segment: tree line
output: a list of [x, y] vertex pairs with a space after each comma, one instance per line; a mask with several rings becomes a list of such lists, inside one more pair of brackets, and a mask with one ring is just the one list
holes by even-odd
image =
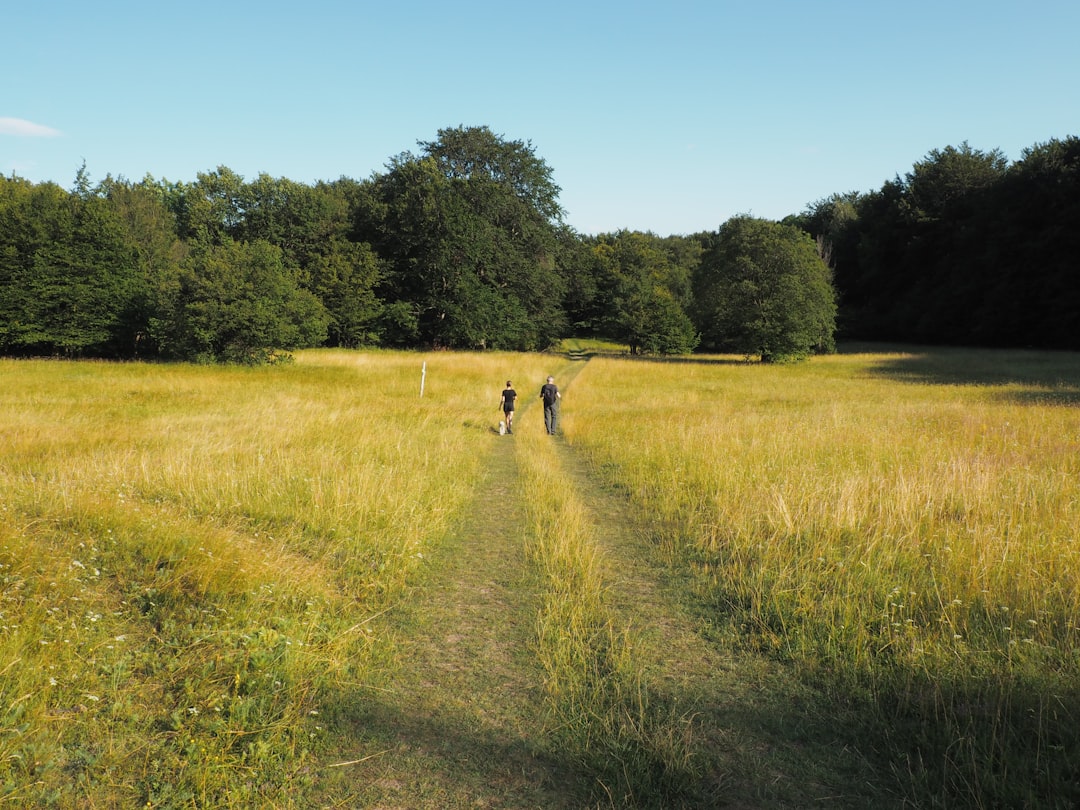
[[[981, 339], [1004, 328], [1018, 344], [1068, 345], [1076, 339], [1059, 325], [1033, 339], [1025, 306], [1037, 306], [1049, 290], [1013, 295], [1013, 274], [1030, 279], [1033, 264], [1055, 282], [1054, 313], [1076, 312], [1076, 275], [1063, 259], [1075, 239], [1077, 210], [1075, 139], [1033, 147], [1015, 168], [965, 146], [932, 154], [909, 175], [869, 194], [834, 195], [781, 222], [737, 215], [713, 232], [667, 237], [632, 231], [583, 236], [565, 224], [551, 169], [528, 142], [507, 140], [485, 127], [457, 127], [394, 157], [368, 179], [303, 184], [262, 174], [250, 182], [222, 166], [187, 183], [110, 177], [93, 185], [84, 165], [70, 189], [0, 176], [0, 352], [10, 355], [129, 357], [256, 363], [287, 359], [292, 349], [321, 345], [543, 350], [565, 336], [600, 336], [623, 342], [632, 352], [678, 354], [699, 349], [745, 353], [779, 361], [833, 349], [836, 334], [897, 339]], [[940, 330], [949, 306], [964, 308], [965, 321]], [[976, 291], [985, 305], [969, 307]], [[979, 231], [992, 229], [994, 245]], [[972, 322], [978, 314], [997, 323]]]
[[839, 294], [839, 329], [843, 336], [874, 340], [897, 340], [928, 343], [1080, 350], [1080, 139], [1072, 136], [1033, 145], [1011, 166], [999, 150], [980, 151], [966, 144], [932, 151], [902, 177], [897, 176], [870, 193], [838, 193], [808, 206], [802, 213], [785, 220], [813, 234], [830, 262]]

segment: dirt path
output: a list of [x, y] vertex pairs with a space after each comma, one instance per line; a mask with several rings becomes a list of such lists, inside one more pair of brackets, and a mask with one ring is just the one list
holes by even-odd
[[[390, 808], [589, 808], [590, 778], [573, 765], [545, 750], [543, 673], [535, 658], [538, 586], [525, 555], [524, 509], [520, 499], [514, 437], [494, 437], [486, 474], [468, 518], [446, 541], [407, 604], [394, 612], [386, 629], [395, 639], [390, 677], [358, 706], [355, 721], [362, 750], [379, 753], [349, 768], [349, 807]], [[836, 796], [827, 786], [829, 774], [844, 771], [843, 751], [800, 746], [797, 726], [799, 691], [776, 667], [756, 658], [727, 653], [723, 645], [702, 637], [701, 622], [686, 614], [685, 584], [655, 561], [642, 527], [631, 515], [624, 495], [600, 482], [573, 447], [560, 437], [556, 440], [560, 465], [590, 511], [606, 563], [609, 603], [624, 625], [636, 633], [650, 688], [694, 718], [695, 743], [704, 776], [698, 796], [689, 806], [735, 808], [829, 806], [857, 806], [866, 798]], [[585, 363], [569, 362], [558, 371], [561, 388], [567, 391]], [[803, 775], [797, 784], [787, 777], [789, 772]], [[820, 772], [822, 780], [805, 777]]]

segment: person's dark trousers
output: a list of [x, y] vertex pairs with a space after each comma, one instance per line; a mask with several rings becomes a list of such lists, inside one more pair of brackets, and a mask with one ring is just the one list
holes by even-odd
[[558, 406], [556, 405], [549, 406], [545, 404], [544, 409], [544, 417], [546, 430], [549, 435], [555, 435], [558, 416]]

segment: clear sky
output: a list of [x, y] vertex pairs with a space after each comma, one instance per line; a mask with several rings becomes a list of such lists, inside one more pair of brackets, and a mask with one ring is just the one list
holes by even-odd
[[436, 0], [190, 0], [172, 3], [138, 0], [6, 0], [0, 19], [0, 172], [70, 188], [83, 161], [93, 183], [107, 175], [189, 182], [222, 165], [251, 180], [264, 173], [305, 183], [381, 173], [390, 158], [459, 125], [486, 126], [505, 139], [527, 141], [551, 168], [569, 224], [584, 235], [629, 228], [664, 235], [714, 230], [735, 213], [779, 219], [835, 192], [874, 190], [936, 149], [963, 144], [1018, 160], [1023, 148], [1080, 133], [1080, 3], [1075, 0], [661, 0], [655, 2]]

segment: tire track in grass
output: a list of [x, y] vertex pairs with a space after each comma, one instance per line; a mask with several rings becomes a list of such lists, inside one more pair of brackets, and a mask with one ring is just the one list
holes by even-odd
[[383, 631], [393, 635], [393, 661], [386, 682], [360, 694], [353, 721], [362, 751], [377, 753], [348, 767], [350, 806], [388, 808], [579, 808], [585, 806], [586, 780], [572, 765], [560, 761], [543, 748], [542, 671], [535, 659], [536, 581], [524, 554], [524, 510], [520, 495], [513, 436], [495, 436], [478, 496], [463, 520], [432, 556], [424, 575], [404, 604], [394, 610]]
[[[535, 656], [543, 583], [527, 552], [528, 533], [517, 453], [527, 452], [526, 431], [542, 431], [538, 405], [525, 396], [512, 438], [493, 435], [486, 473], [465, 519], [440, 546], [406, 603], [391, 613], [382, 632], [392, 635], [392, 662], [383, 681], [359, 689], [353, 715], [359, 761], [341, 769], [329, 794], [348, 795], [349, 801], [331, 806], [421, 810], [425, 808], [583, 808], [613, 806], [596, 802], [596, 774], [585, 770], [577, 753], [554, 754], [550, 740], [543, 668]], [[605, 603], [617, 626], [627, 628], [649, 693], [693, 720], [692, 744], [701, 779], [671, 807], [773, 808], [866, 806], [867, 796], [841, 796], [828, 787], [844, 753], [803, 745], [784, 721], [799, 714], [798, 701], [809, 699], [776, 664], [704, 637], [689, 610], [685, 584], [654, 557], [648, 538], [647, 518], [634, 515], [624, 493], [604, 483], [574, 446], [571, 435], [539, 438], [556, 463], [556, 473], [574, 486], [602, 558]], [[572, 381], [587, 364], [568, 362], [555, 371], [567, 407], [573, 408]], [[849, 773], [835, 782], [852, 784]], [[823, 758], [822, 767], [805, 762]]]
[[699, 777], [695, 786], [677, 802], [679, 807], [771, 808], [895, 806], [870, 780], [879, 781], [863, 761], [839, 741], [822, 744], [820, 729], [810, 737], [820, 740], [812, 743], [803, 738], [804, 708], [815, 699], [812, 690], [800, 684], [790, 671], [769, 659], [703, 636], [701, 619], [692, 615], [688, 580], [659, 560], [648, 538], [648, 516], [635, 515], [625, 493], [604, 482], [574, 445], [572, 436], [556, 441], [556, 455], [563, 474], [572, 482], [581, 502], [588, 510], [594, 541], [602, 556], [606, 584], [605, 599], [619, 626], [628, 630], [647, 689], [661, 701], [693, 721], [692, 745]]

